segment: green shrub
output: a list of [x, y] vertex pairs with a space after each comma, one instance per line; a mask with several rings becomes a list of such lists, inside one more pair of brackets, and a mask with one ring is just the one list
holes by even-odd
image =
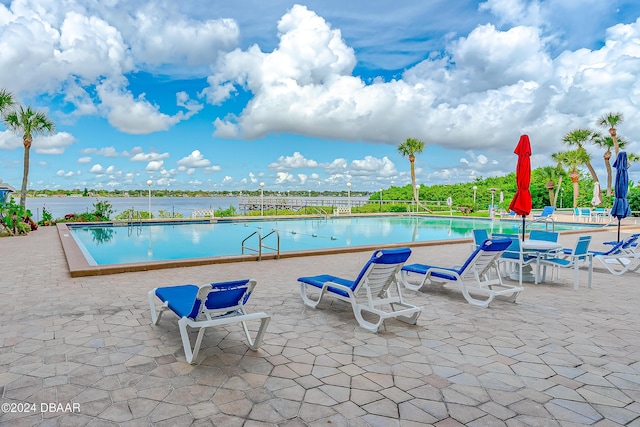
[[26, 234], [33, 229], [29, 222], [31, 219], [31, 212], [19, 204], [18, 204], [11, 198], [8, 203], [0, 203], [0, 210], [4, 219], [4, 222], [9, 229], [15, 234]]
[[214, 215], [216, 217], [228, 217], [237, 216], [237, 212], [234, 206], [230, 206], [228, 209], [224, 209], [220, 208], [216, 209]]

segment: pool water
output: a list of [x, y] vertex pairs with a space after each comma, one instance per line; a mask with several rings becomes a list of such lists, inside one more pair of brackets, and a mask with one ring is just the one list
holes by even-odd
[[[242, 255], [242, 241], [255, 232], [263, 236], [263, 244], [273, 248], [277, 246], [276, 234], [264, 237], [273, 230], [277, 230], [280, 238], [280, 252], [341, 248], [353, 246], [369, 246], [467, 238], [472, 237], [472, 229], [485, 229], [492, 233], [504, 233], [515, 234], [520, 232], [521, 222], [453, 217], [350, 217], [321, 219], [288, 219], [257, 221], [225, 221], [192, 223], [173, 222], [136, 225], [68, 225], [71, 234], [91, 265], [101, 265]], [[591, 226], [585, 224], [555, 223], [555, 231], [583, 229]], [[255, 249], [259, 248], [257, 234], [248, 239], [244, 245]], [[545, 228], [543, 223], [527, 224], [527, 230]], [[263, 248], [263, 253], [274, 252]], [[245, 250], [245, 254], [257, 254]]]

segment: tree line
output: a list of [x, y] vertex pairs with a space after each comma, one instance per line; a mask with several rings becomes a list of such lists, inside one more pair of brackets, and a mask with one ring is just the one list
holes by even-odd
[[[570, 149], [551, 154], [556, 166], [540, 168], [532, 173], [532, 187], [543, 182], [547, 192], [546, 197], [534, 197], [532, 188], [533, 208], [541, 208], [540, 204], [557, 207], [560, 192], [563, 187], [563, 178], [568, 177], [571, 184], [572, 200], [571, 207], [591, 205], [594, 184], [598, 185], [602, 192], [602, 187], [592, 164], [592, 156], [584, 147], [588, 144], [593, 144], [604, 150], [603, 158], [607, 174], [606, 187], [601, 201], [593, 206], [597, 206], [601, 204], [611, 206], [613, 172], [611, 164], [612, 151], [618, 156], [629, 142], [623, 137], [618, 136], [617, 127], [624, 122], [624, 115], [619, 112], [609, 112], [596, 120], [596, 126], [608, 130], [608, 135], [589, 128], [574, 129], [563, 136], [561, 142]], [[415, 163], [416, 155], [421, 154], [425, 147], [425, 142], [415, 138], [409, 138], [398, 146], [398, 152], [409, 159], [411, 176], [411, 196], [416, 203], [429, 211], [422, 201], [426, 197], [436, 201], [445, 194], [437, 195], [439, 186], [422, 187], [417, 184], [415, 174]], [[457, 184], [448, 188], [445, 192], [456, 193], [458, 185], [464, 187], [464, 195], [469, 193], [469, 187], [475, 187], [473, 205], [477, 200], [477, 194], [483, 179], [473, 184]], [[495, 191], [510, 192], [509, 201], [515, 191], [515, 173], [512, 180], [507, 177], [503, 190], [499, 185], [493, 185], [495, 198]], [[580, 166], [587, 166], [591, 179], [586, 181], [590, 188], [584, 185], [586, 177], [580, 171]], [[640, 158], [637, 154], [624, 152], [630, 162], [639, 162]], [[584, 201], [580, 193], [589, 195], [589, 203]], [[390, 193], [397, 193], [397, 191], [389, 189]], [[483, 195], [488, 191], [480, 190]], [[630, 182], [631, 188], [634, 182]], [[639, 210], [639, 207], [631, 210]]]

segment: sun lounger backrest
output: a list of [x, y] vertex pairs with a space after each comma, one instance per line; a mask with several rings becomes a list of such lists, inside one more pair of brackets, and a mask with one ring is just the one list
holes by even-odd
[[480, 275], [484, 274], [486, 270], [494, 261], [498, 257], [512, 244], [512, 239], [491, 239], [487, 240], [473, 252], [462, 266], [458, 270], [457, 272], [463, 279], [469, 275], [475, 275], [476, 271]]
[[192, 309], [189, 318], [196, 318], [199, 314], [202, 300], [206, 298], [205, 307], [210, 310], [233, 309], [246, 303], [255, 285], [255, 281], [246, 280], [235, 281], [216, 283], [209, 288], [205, 287], [201, 288], [195, 301]]
[[353, 283], [352, 291], [356, 292], [358, 287], [360, 287], [366, 280], [373, 295], [377, 295], [378, 291], [387, 287], [394, 280], [396, 274], [409, 257], [411, 253], [410, 248], [399, 248], [395, 249], [385, 249], [375, 251], [363, 268], [357, 278]]
[[621, 252], [625, 244], [625, 240], [623, 239], [617, 243], [609, 250], [603, 253], [602, 255], [612, 255]]
[[637, 234], [633, 234], [626, 239], [623, 240], [622, 250], [623, 249], [627, 250], [633, 248], [637, 245], [637, 241], [640, 236], [640, 234], [635, 233]]

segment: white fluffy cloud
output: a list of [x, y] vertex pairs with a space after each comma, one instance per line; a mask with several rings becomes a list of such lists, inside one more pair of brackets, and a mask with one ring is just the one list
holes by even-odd
[[[291, 133], [331, 139], [378, 141], [395, 145], [410, 135], [449, 149], [465, 150], [481, 146], [485, 149], [499, 149], [510, 155], [520, 133], [529, 133], [538, 152], [556, 152], [559, 138], [571, 128], [595, 124], [595, 119], [607, 111], [622, 111], [626, 116], [627, 130], [640, 136], [634, 97], [640, 90], [640, 84], [635, 77], [640, 74], [640, 53], [636, 41], [640, 35], [640, 21], [617, 25], [608, 29], [606, 43], [600, 49], [567, 51], [556, 57], [549, 56], [549, 45], [556, 43], [553, 34], [543, 34], [545, 27], [541, 22], [548, 14], [533, 3], [496, 1], [487, 2], [483, 8], [497, 14], [506, 22], [515, 22], [518, 14], [525, 13], [531, 20], [517, 20], [516, 26], [502, 30], [491, 24], [478, 26], [466, 36], [452, 39], [444, 53], [435, 53], [405, 72], [400, 80], [366, 82], [352, 74], [356, 56], [337, 30], [305, 6], [295, 6], [278, 22], [279, 44], [272, 52], [263, 52], [256, 45], [244, 51], [237, 50], [224, 56], [216, 73], [209, 77], [209, 87], [205, 92], [209, 102], [219, 103], [234, 95], [236, 86], [247, 87], [254, 96], [240, 115], [215, 119], [216, 134], [227, 137], [259, 138], [271, 133]], [[284, 157], [270, 166], [285, 169], [286, 163], [297, 159]]]
[[397, 171], [393, 162], [389, 160], [386, 156], [381, 159], [376, 158], [372, 156], [367, 156], [361, 160], [353, 160], [350, 165], [349, 170], [349, 174], [356, 176], [360, 175], [369, 176], [389, 177], [397, 175]]
[[292, 156], [280, 156], [276, 162], [271, 163], [268, 167], [273, 169], [280, 170], [285, 170], [305, 168], [314, 168], [318, 166], [318, 162], [314, 160], [307, 159], [299, 152], [294, 152]]
[[211, 164], [210, 160], [206, 159], [199, 150], [194, 150], [190, 155], [183, 158], [177, 161], [177, 165], [182, 166], [188, 168], [203, 168], [208, 166]]
[[100, 164], [94, 164], [89, 170], [90, 173], [99, 174], [103, 173], [104, 171], [104, 169], [102, 165]]
[[236, 23], [228, 19], [198, 21], [176, 14], [162, 12], [152, 3], [142, 6], [120, 2], [116, 9], [74, 0], [60, 4], [27, 0], [12, 0], [10, 8], [0, 3], [0, 52], [0, 80], [15, 92], [34, 92], [64, 93], [64, 100], [72, 106], [70, 114], [75, 116], [99, 114], [107, 118], [110, 124], [125, 133], [142, 134], [165, 130], [197, 113], [203, 106], [189, 99], [185, 92], [176, 92], [176, 105], [183, 109], [172, 115], [162, 113], [159, 106], [146, 99], [145, 93], [133, 94], [128, 89], [128, 73], [135, 71], [154, 71], [164, 67], [182, 70], [213, 63], [219, 53], [232, 49], [237, 45], [238, 31]]
[[149, 172], [162, 171], [164, 168], [164, 161], [162, 160], [155, 160], [148, 162], [148, 163], [145, 169], [145, 170]]
[[130, 159], [130, 161], [135, 162], [145, 162], [161, 160], [170, 157], [168, 152], [163, 153], [151, 152], [149, 153], [137, 152]]
[[216, 165], [211, 165], [211, 161], [205, 158], [203, 154], [198, 150], [194, 150], [190, 155], [180, 159], [177, 163], [179, 171], [185, 172], [189, 175], [195, 173], [196, 169], [202, 169], [204, 172], [209, 173], [218, 171], [222, 168]]
[[66, 148], [75, 142], [75, 138], [67, 132], [60, 132], [53, 135], [34, 138], [33, 147], [37, 153], [42, 154], [55, 154], [53, 155], [63, 154]]

